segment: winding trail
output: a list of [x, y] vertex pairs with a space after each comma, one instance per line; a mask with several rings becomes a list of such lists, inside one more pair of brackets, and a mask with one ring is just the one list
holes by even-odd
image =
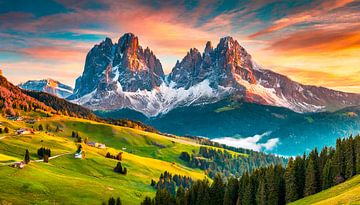
[[[54, 158], [63, 157], [61, 156], [72, 154], [68, 152], [66, 153], [65, 153], [57, 155], [50, 157], [49, 156], [49, 160], [56, 159]], [[18, 162], [3, 163], [0, 164], [0, 166], [7, 166], [11, 165], [22, 162], [20, 161], [16, 161]], [[38, 159], [40, 160], [32, 160], [29, 162], [36, 162], [34, 163], [38, 162], [36, 163], [41, 162], [43, 162], [43, 159]]]

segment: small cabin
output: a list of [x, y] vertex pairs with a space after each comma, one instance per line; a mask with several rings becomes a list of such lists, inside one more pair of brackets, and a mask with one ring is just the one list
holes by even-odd
[[33, 129], [27, 128], [21, 128], [15, 131], [15, 133], [19, 135], [34, 134], [34, 133]]
[[106, 148], [105, 144], [98, 144], [98, 148], [101, 149], [105, 149]]
[[86, 145], [93, 147], [97, 147], [98, 145], [98, 143], [96, 142], [88, 142], [88, 144]]
[[81, 159], [82, 159], [82, 151], [75, 153], [74, 158]]
[[21, 162], [17, 162], [11, 165], [12, 167], [22, 169], [25, 167], [25, 164], [22, 160]]

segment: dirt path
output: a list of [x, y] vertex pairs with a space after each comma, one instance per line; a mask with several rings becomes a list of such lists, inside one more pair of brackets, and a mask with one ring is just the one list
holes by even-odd
[[[50, 157], [49, 156], [49, 160], [56, 159], [54, 158], [63, 157], [61, 156], [72, 154], [70, 153], [64, 153], [62, 154], [57, 155]], [[20, 161], [17, 162], [3, 163], [0, 164], [0, 166], [7, 166], [11, 165], [22, 162]], [[40, 160], [32, 160], [29, 162], [43, 162], [43, 159], [38, 159]]]

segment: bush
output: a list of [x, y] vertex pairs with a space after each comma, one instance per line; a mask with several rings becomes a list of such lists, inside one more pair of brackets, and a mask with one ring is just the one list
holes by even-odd
[[39, 149], [38, 149], [37, 153], [39, 157], [39, 158], [43, 159], [46, 154], [48, 156], [46, 157], [51, 157], [51, 150], [43, 147]]
[[115, 172], [126, 175], [127, 173], [127, 169], [125, 166], [123, 169], [121, 162], [118, 162], [115, 168], [114, 169]]
[[111, 154], [110, 152], [106, 152], [108, 153], [104, 156], [107, 158], [115, 159], [119, 161], [123, 160], [122, 159], [122, 152], [119, 152], [116, 156]]

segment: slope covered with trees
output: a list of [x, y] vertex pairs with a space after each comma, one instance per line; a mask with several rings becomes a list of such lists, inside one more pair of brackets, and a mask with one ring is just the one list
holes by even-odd
[[0, 109], [2, 110], [2, 114], [4, 115], [13, 116], [19, 116], [21, 111], [27, 112], [39, 110], [44, 111], [50, 112], [54, 112], [55, 111], [51, 108], [31, 97], [25, 94], [21, 89], [7, 81], [7, 80], [4, 76], [0, 75]]
[[317, 149], [312, 150], [308, 155], [298, 156], [294, 159], [290, 158], [286, 168], [278, 164], [260, 168], [253, 171], [252, 173], [246, 172], [239, 178], [229, 178], [225, 184], [220, 174], [216, 174], [214, 180], [211, 184], [206, 180], [196, 182], [187, 190], [178, 189], [175, 195], [170, 193], [166, 190], [158, 190], [154, 199], [146, 198], [142, 204], [183, 204], [179, 202], [184, 202], [189, 205], [196, 204], [234, 204], [239, 205], [262, 204], [267, 205], [274, 204], [285, 204], [307, 196], [310, 196], [333, 186], [341, 183], [360, 173], [360, 136], [351, 137], [343, 139], [338, 139], [336, 143], [336, 149], [324, 147], [319, 154]]

